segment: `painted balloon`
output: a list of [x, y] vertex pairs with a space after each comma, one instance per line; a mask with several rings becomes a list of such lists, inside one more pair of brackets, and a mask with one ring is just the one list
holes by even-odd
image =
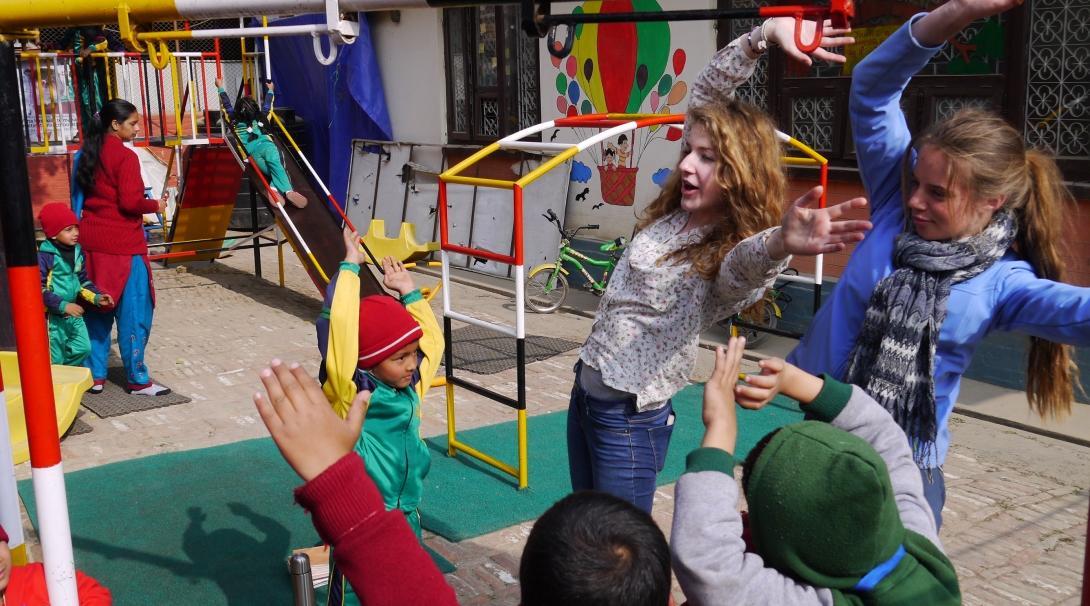
[[[600, 23], [597, 38], [597, 60], [598, 72], [597, 77], [601, 82], [606, 111], [619, 113], [628, 111], [629, 102], [639, 63], [637, 59], [639, 43], [636, 24], [631, 22], [625, 23]], [[635, 12], [632, 0], [615, 0], [601, 3], [598, 10], [601, 14]], [[600, 112], [603, 107], [596, 107]]]
[[550, 59], [554, 67], [559, 69], [560, 68], [561, 58], [556, 56], [551, 53], [550, 54]]
[[658, 95], [657, 91], [652, 91], [650, 94], [650, 105], [652, 112], [657, 111], [659, 105], [660, 99], [659, 95]]
[[679, 76], [685, 65], [686, 59], [686, 52], [680, 48], [674, 52], [672, 60], [673, 72], [675, 76]]
[[576, 107], [573, 105], [569, 106], [568, 106], [566, 113], [567, 117], [573, 117], [577, 115], [578, 115], [578, 111]]
[[670, 126], [667, 131], [666, 137], [668, 141], [677, 141], [681, 139], [682, 135], [682, 129], [675, 126]]
[[591, 103], [589, 99], [584, 99], [580, 106], [580, 112], [585, 115], [593, 113], [593, 108]]
[[580, 90], [576, 81], [572, 79], [568, 84], [567, 95], [573, 105], [579, 102], [580, 96]]
[[576, 73], [577, 67], [577, 61], [575, 57], [570, 54], [565, 62], [565, 70], [569, 78], [574, 78]]
[[[642, 22], [636, 25], [637, 48], [635, 62], [637, 69], [647, 68], [647, 79], [637, 77], [632, 83], [626, 111], [632, 113], [640, 111], [649, 95], [655, 88], [660, 77], [664, 74], [670, 58], [671, 38], [671, 28], [668, 22]], [[662, 8], [657, 0], [632, 0], [632, 9], [637, 12], [660, 12]]]
[[675, 105], [681, 101], [685, 96], [687, 92], [687, 85], [684, 81], [680, 81], [675, 82], [667, 98], [667, 103], [671, 105]]
[[567, 87], [567, 79], [563, 73], [558, 73], [556, 77], [555, 83], [555, 87], [558, 93], [562, 95], [566, 93]]
[[657, 90], [660, 95], [664, 97], [668, 95], [673, 83], [671, 76], [667, 74], [664, 74], [658, 84]]
[[558, 112], [562, 115], [566, 112], [568, 105], [567, 99], [562, 95], [557, 97], [557, 102], [556, 100]]

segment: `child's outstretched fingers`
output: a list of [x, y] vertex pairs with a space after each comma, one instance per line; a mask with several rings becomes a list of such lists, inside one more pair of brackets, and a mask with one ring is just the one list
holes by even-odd
[[744, 384], [739, 383], [734, 391], [737, 403], [744, 408], [754, 410], [760, 409], [769, 402], [779, 393], [781, 376], [785, 363], [781, 358], [769, 358], [762, 360], [758, 363], [762, 370], [760, 374], [751, 374], [746, 377]]
[[357, 440], [361, 431], [368, 408], [371, 395], [370, 391], [364, 390], [357, 393], [351, 405], [346, 419], [349, 427], [354, 429]]
[[358, 232], [350, 230], [347, 226], [342, 231], [345, 247], [345, 261], [361, 265], [364, 263], [365, 259], [359, 245], [360, 240]]

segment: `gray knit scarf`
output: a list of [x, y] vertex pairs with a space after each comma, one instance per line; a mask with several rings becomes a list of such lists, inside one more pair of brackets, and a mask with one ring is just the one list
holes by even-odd
[[922, 466], [933, 452], [937, 428], [934, 382], [934, 358], [940, 330], [945, 318], [951, 286], [980, 274], [1005, 254], [1016, 235], [1017, 227], [1012, 213], [1001, 209], [981, 233], [958, 241], [930, 241], [922, 239], [912, 229], [897, 236], [894, 254], [894, 271], [877, 284], [870, 298], [862, 329], [849, 359], [846, 381], [858, 385], [887, 409], [909, 437], [914, 447], [916, 462]]

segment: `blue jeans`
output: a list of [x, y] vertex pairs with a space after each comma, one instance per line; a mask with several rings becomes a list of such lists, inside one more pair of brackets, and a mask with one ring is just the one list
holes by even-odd
[[134, 254], [128, 279], [114, 309], [107, 311], [89, 311], [84, 317], [91, 344], [90, 353], [85, 363], [91, 369], [94, 380], [104, 380], [107, 375], [107, 366], [111, 343], [111, 331], [116, 320], [119, 352], [130, 388], [138, 388], [150, 383], [148, 370], [144, 362], [145, 348], [149, 338], [153, 319], [152, 295], [146, 266], [142, 256]]
[[921, 478], [923, 483], [924, 493], [925, 498], [933, 512], [936, 523], [936, 531], [941, 530], [942, 520], [942, 511], [946, 498], [946, 492], [944, 474], [941, 467], [926, 469], [920, 469]]
[[661, 408], [637, 413], [634, 397], [613, 401], [595, 399], [580, 387], [577, 374], [570, 401], [567, 425], [570, 476], [573, 491], [593, 489], [608, 493], [623, 499], [650, 513], [653, 505], [657, 474], [663, 467], [674, 424], [674, 415], [671, 401]]

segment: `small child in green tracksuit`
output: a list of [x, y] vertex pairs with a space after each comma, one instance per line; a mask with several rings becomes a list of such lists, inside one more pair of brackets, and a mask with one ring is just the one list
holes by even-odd
[[[398, 293], [399, 298], [386, 295], [372, 295], [361, 300], [359, 272], [364, 261], [357, 234], [345, 230], [346, 257], [327, 289], [325, 311], [317, 323], [319, 349], [324, 359], [319, 377], [326, 397], [337, 414], [345, 418], [357, 393], [364, 390], [371, 392], [362, 432], [355, 448], [383, 497], [387, 510], [400, 509], [419, 539], [421, 530], [418, 507], [422, 494], [424, 478], [430, 468], [430, 453], [420, 434], [421, 402], [438, 370], [444, 348], [443, 333], [428, 302], [414, 286], [411, 274], [390, 256], [383, 260], [384, 286]], [[330, 579], [330, 604], [355, 604], [353, 594], [333, 566]]]
[[306, 197], [293, 189], [278, 147], [264, 128], [262, 117], [269, 114], [275, 94], [274, 84], [271, 80], [265, 81], [266, 93], [260, 110], [254, 98], [244, 96], [238, 103], [238, 107], [234, 108], [224, 88], [222, 79], [216, 79], [216, 83], [221, 109], [231, 116], [234, 131], [250, 156], [254, 159], [259, 170], [267, 176], [269, 183], [278, 199], [272, 200], [278, 204], [282, 203], [281, 195], [298, 208], [306, 207], [308, 201]]
[[87, 278], [83, 254], [78, 244], [79, 233], [78, 220], [70, 208], [64, 203], [52, 203], [44, 206], [39, 215], [39, 221], [47, 238], [39, 247], [38, 258], [44, 303], [47, 311], [47, 316], [51, 359], [52, 363], [75, 366], [81, 366], [90, 351], [90, 341], [83, 317], [84, 308], [76, 302], [79, 298], [97, 306], [111, 307], [114, 303], [108, 294], [103, 293]]

